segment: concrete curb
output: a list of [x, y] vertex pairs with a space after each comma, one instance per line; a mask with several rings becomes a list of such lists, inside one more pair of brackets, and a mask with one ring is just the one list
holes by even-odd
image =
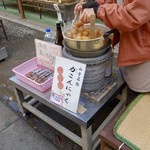
[[20, 16], [16, 16], [8, 13], [2, 12], [0, 12], [0, 18], [13, 22], [26, 26], [39, 31], [44, 32], [46, 27], [48, 27], [46, 25], [39, 23], [37, 25], [37, 22], [35, 22], [26, 18], [22, 19]]

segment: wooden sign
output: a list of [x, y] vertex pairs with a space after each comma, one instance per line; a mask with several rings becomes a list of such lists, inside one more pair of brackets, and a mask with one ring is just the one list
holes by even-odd
[[51, 43], [47, 42], [37, 39], [35, 39], [35, 46], [36, 50], [37, 64], [38, 64], [50, 69], [54, 69], [55, 63], [55, 57], [58, 56], [62, 56], [62, 47], [58, 45]]
[[52, 87], [50, 100], [55, 103], [71, 111], [76, 113], [78, 108], [79, 99], [81, 91], [83, 81], [86, 68], [86, 64], [84, 64], [71, 60], [61, 57], [56, 57], [55, 67], [53, 81]]

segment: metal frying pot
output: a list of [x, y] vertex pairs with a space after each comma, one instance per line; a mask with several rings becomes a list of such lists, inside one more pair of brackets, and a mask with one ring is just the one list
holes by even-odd
[[111, 30], [107, 27], [105, 25], [99, 24], [95, 24], [95, 28], [100, 29], [103, 31], [104, 31], [104, 35], [98, 38], [86, 40], [80, 40], [76, 39], [68, 38], [65, 33], [71, 29], [69, 28], [65, 29], [63, 33], [64, 38], [64, 42], [67, 47], [71, 49], [73, 49], [79, 51], [84, 51], [82, 52], [87, 51], [85, 52], [90, 51], [90, 52], [93, 51], [97, 51], [101, 49], [107, 45], [111, 38], [111, 33], [113, 33], [113, 30]]

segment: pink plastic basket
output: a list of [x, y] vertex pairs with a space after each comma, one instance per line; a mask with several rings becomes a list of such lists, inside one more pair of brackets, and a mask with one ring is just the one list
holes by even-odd
[[24, 75], [27, 74], [29, 72], [34, 70], [35, 69], [40, 68], [44, 68], [44, 67], [37, 64], [37, 60], [35, 56], [34, 58], [33, 58], [18, 66], [12, 69], [12, 71], [16, 74], [17, 78], [26, 83], [42, 92], [43, 92], [51, 88], [52, 84], [52, 81], [53, 77], [50, 78], [44, 82], [40, 84], [29, 78]]

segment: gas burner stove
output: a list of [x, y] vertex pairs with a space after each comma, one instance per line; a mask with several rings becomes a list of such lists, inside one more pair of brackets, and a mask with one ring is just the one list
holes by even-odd
[[116, 77], [110, 76], [109, 78], [108, 76], [105, 80], [105, 82], [103, 86], [103, 87], [98, 90], [91, 92], [82, 92], [81, 94], [86, 97], [93, 101], [94, 102], [100, 102], [100, 100], [104, 97], [110, 92], [117, 86], [116, 79]]

